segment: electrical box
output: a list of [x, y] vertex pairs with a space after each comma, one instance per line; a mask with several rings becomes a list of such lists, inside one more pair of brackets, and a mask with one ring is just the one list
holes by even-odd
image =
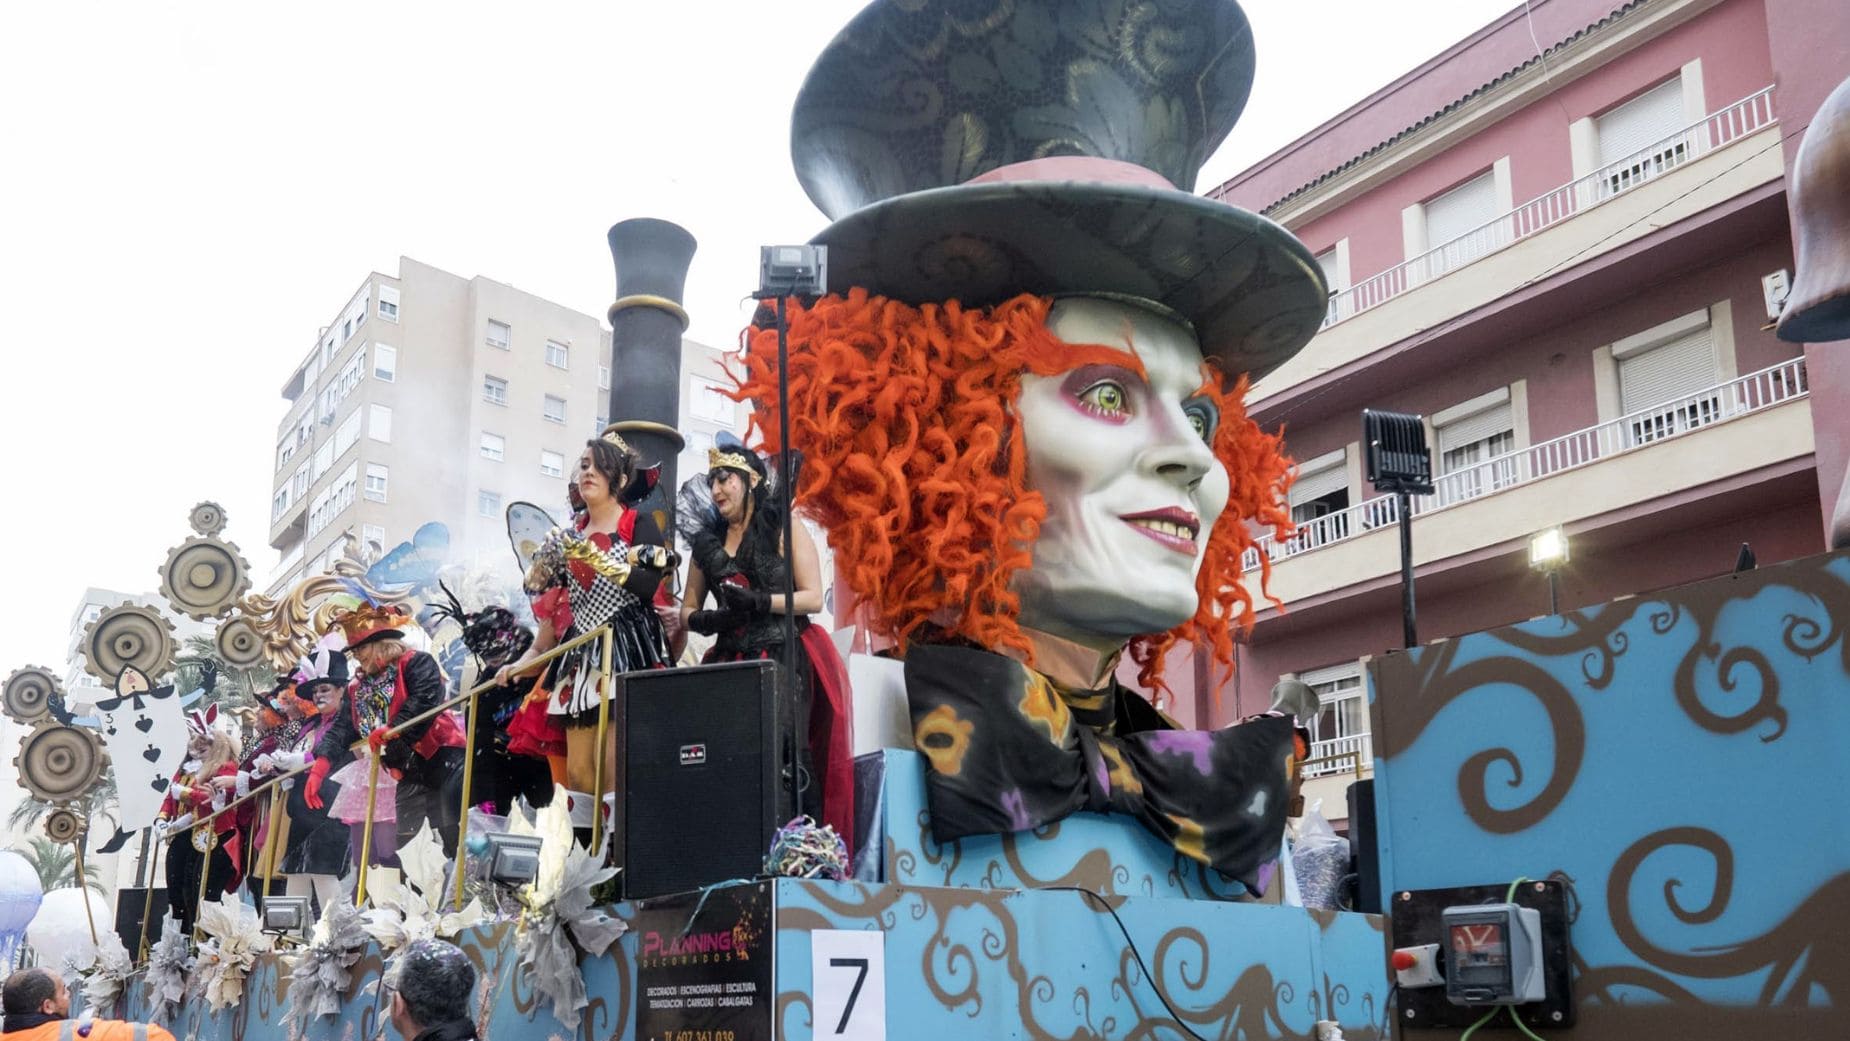
[[1480, 905], [1456, 905], [1445, 908], [1441, 915], [1444, 932], [1446, 998], [1454, 1004], [1472, 1006], [1525, 1004], [1544, 1000], [1545, 993], [1540, 912], [1511, 903]]

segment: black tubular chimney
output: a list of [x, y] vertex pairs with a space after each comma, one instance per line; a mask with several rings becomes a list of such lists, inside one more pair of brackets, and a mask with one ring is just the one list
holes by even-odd
[[[681, 340], [690, 320], [682, 304], [687, 272], [697, 244], [693, 236], [679, 225], [659, 219], [639, 218], [619, 222], [607, 232], [616, 276], [616, 297], [607, 314], [612, 330], [613, 354], [608, 430], [616, 430], [640, 454], [642, 466], [660, 465], [662, 469], [656, 495], [649, 500], [665, 511], [672, 506], [674, 489], [678, 486], [677, 460], [685, 442], [679, 430]], [[662, 519], [672, 531], [672, 517]]]

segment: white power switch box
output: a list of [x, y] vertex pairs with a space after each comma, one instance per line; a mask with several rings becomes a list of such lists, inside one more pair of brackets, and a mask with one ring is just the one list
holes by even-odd
[[1391, 956], [1391, 964], [1395, 972], [1397, 985], [1404, 989], [1414, 989], [1444, 985], [1445, 980], [1438, 966], [1439, 944], [1427, 944], [1396, 949]]

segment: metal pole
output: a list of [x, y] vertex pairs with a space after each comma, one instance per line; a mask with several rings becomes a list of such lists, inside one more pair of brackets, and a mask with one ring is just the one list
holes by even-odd
[[90, 902], [83, 853], [87, 843], [88, 833], [86, 827], [77, 837], [74, 847], [74, 864], [78, 888], [82, 896], [93, 947], [98, 945], [98, 941], [93, 911]]
[[1411, 496], [1406, 490], [1396, 492], [1399, 523], [1402, 589], [1402, 605], [1404, 646], [1409, 649], [1417, 645], [1414, 576], [1411, 544]]
[[605, 627], [600, 647], [601, 657], [598, 716], [596, 729], [593, 786], [596, 790], [594, 798], [591, 851], [594, 857], [601, 848], [604, 836], [603, 827], [604, 789], [609, 778], [605, 777], [606, 744], [609, 739], [609, 703], [612, 684], [612, 661], [614, 653], [614, 629]]
[[463, 772], [459, 821], [459, 834], [454, 863], [454, 903], [456, 911], [461, 911], [464, 903], [464, 866], [466, 862], [468, 815], [471, 804], [476, 735], [475, 726], [478, 720], [479, 702], [478, 691], [473, 689], [468, 694], [467, 711], [465, 722], [465, 760]]
[[1558, 599], [1558, 572], [1552, 569], [1547, 572], [1550, 596], [1550, 615], [1556, 615], [1560, 614]]
[[263, 893], [263, 901], [266, 906], [270, 898], [272, 885], [276, 872], [277, 850], [281, 844], [278, 840], [278, 835], [284, 802], [281, 789], [273, 789], [269, 796], [270, 808], [264, 851], [265, 871]]
[[202, 934], [202, 912], [210, 876], [212, 856], [218, 845], [217, 836], [210, 826], [198, 825], [194, 828], [206, 827], [206, 849], [202, 851], [200, 863], [200, 876], [194, 913], [193, 941], [197, 946]]
[[[147, 959], [149, 947], [147, 938], [149, 921], [152, 911], [153, 899], [154, 863], [158, 862], [161, 845], [153, 845], [153, 860], [147, 864], [147, 876], [143, 912], [141, 919], [140, 938], [137, 953], [137, 963], [143, 963]], [[144, 847], [149, 844], [145, 839]], [[172, 893], [169, 897], [171, 903]]]
[[778, 370], [780, 469], [780, 496], [782, 500], [782, 540], [785, 563], [784, 614], [784, 674], [789, 696], [787, 703], [792, 710], [788, 721], [791, 805], [789, 811], [793, 816], [801, 813], [801, 742], [807, 740], [807, 735], [796, 733], [797, 714], [794, 709], [801, 694], [795, 688], [797, 678], [794, 600], [795, 584], [794, 572], [793, 513], [794, 490], [792, 486], [787, 325], [785, 298], [780, 295], [775, 299], [778, 340]]
[[380, 770], [380, 757], [369, 745], [367, 753], [370, 761], [366, 810], [362, 835], [361, 861], [357, 873], [355, 899], [355, 906], [363, 905], [366, 895], [366, 883], [372, 845], [372, 834], [377, 796], [377, 783]]

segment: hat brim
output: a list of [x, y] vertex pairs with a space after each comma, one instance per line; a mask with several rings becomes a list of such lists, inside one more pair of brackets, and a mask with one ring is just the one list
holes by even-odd
[[404, 634], [402, 629], [389, 628], [373, 632], [350, 644], [348, 649], [350, 650], [386, 639], [402, 639]]
[[1285, 229], [1258, 214], [1185, 192], [1133, 185], [1068, 182], [1004, 183], [956, 186], [895, 196], [855, 212], [827, 227], [811, 241], [827, 247], [832, 292], [852, 286], [911, 303], [957, 300], [968, 306], [991, 306], [1020, 294], [1125, 297], [1157, 303], [1193, 325], [1205, 356], [1219, 360], [1228, 371], [1261, 377], [1291, 358], [1316, 334], [1327, 312], [1328, 291], [1321, 269], [1306, 247]]

